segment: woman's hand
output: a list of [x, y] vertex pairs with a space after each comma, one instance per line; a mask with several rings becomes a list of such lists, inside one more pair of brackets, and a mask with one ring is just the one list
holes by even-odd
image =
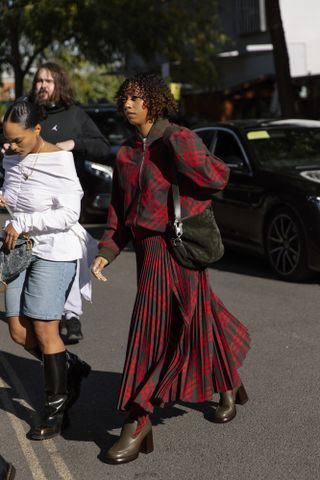
[[16, 242], [19, 236], [19, 234], [10, 223], [5, 227], [3, 237], [4, 243], [4, 247], [9, 250], [11, 250], [15, 248]]
[[12, 150], [11, 149], [10, 144], [8, 143], [4, 143], [2, 146], [1, 150], [1, 154], [4, 155], [15, 155], [16, 153]]
[[102, 274], [102, 270], [109, 264], [108, 260], [101, 256], [97, 256], [93, 262], [91, 267], [91, 271], [94, 276], [100, 281], [106, 282], [107, 278]]
[[0, 195], [0, 208], [5, 208], [5, 199], [3, 195]]

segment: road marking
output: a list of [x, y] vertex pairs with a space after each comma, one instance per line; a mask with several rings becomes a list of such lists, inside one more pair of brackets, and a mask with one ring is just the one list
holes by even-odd
[[[8, 417], [15, 432], [22, 451], [26, 460], [33, 477], [36, 480], [48, 480], [44, 473], [41, 467], [37, 457], [31, 445], [29, 440], [27, 440], [25, 435], [25, 431], [20, 421], [15, 415], [10, 412], [15, 410], [14, 405], [5, 389], [5, 388], [9, 387], [0, 379], [0, 387], [3, 387], [4, 389], [2, 393], [2, 401], [7, 412]], [[2, 354], [0, 354], [1, 360], [2, 362]]]
[[44, 445], [47, 450], [54, 465], [56, 472], [58, 473], [62, 480], [74, 480], [72, 475], [70, 471], [59, 453], [55, 443], [52, 439], [50, 440], [46, 440], [44, 444]]
[[[64, 480], [73, 480], [73, 476], [59, 453], [55, 443], [53, 439], [51, 439], [40, 442], [48, 452], [51, 460], [59, 477]], [[3, 354], [0, 351], [0, 360], [12, 381], [14, 388], [22, 400], [27, 403], [29, 409], [33, 410], [29, 397], [22, 383], [12, 367]], [[26, 443], [25, 432], [17, 418], [13, 416], [13, 417], [23, 433], [23, 442], [30, 446], [35, 457], [35, 453], [28, 440]], [[35, 476], [35, 480], [47, 480], [45, 476]], [[21, 431], [18, 438], [21, 445]], [[32, 418], [37, 417], [36, 413], [30, 417]], [[6, 394], [10, 403], [12, 403], [8, 395]], [[37, 463], [42, 471], [40, 465], [37, 459]], [[26, 458], [30, 467], [30, 464], [26, 456]], [[14, 409], [13, 403], [12, 405]]]

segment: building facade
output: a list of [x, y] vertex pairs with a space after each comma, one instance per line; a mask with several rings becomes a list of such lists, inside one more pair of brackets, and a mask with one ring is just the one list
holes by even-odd
[[[220, 20], [222, 29], [229, 39], [227, 48], [218, 55], [217, 61], [220, 78], [220, 89], [213, 93], [200, 93], [196, 102], [195, 95], [190, 94], [185, 100], [185, 110], [187, 114], [196, 112], [199, 117], [215, 120], [225, 120], [233, 118], [257, 118], [278, 116], [280, 112], [275, 79], [275, 69], [273, 57], [273, 49], [267, 23], [265, 5], [266, 0], [223, 0], [220, 4]], [[281, 16], [286, 39], [297, 113], [302, 117], [311, 118], [320, 118], [320, 58], [318, 51], [320, 44], [320, 31], [318, 27], [318, 19], [320, 15], [320, 0], [280, 0]]]

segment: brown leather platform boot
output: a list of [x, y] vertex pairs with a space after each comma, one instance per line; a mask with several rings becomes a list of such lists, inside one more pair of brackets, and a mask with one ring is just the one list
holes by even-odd
[[219, 404], [214, 413], [212, 419], [213, 423], [225, 423], [229, 422], [235, 418], [236, 414], [236, 404], [244, 405], [249, 399], [245, 389], [243, 385], [232, 390], [227, 391], [220, 394], [220, 399]]
[[154, 448], [153, 443], [152, 425], [149, 418], [148, 418], [144, 426], [136, 437], [135, 434], [139, 421], [130, 419], [123, 425], [120, 437], [119, 439], [108, 451], [105, 459], [107, 463], [114, 464], [119, 464], [131, 462], [138, 457], [140, 452], [147, 454], [152, 452]]

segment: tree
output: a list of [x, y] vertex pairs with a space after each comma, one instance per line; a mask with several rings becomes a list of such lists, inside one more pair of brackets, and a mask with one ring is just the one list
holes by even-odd
[[269, 30], [273, 47], [273, 51], [277, 84], [282, 117], [294, 117], [294, 97], [292, 84], [291, 80], [289, 59], [281, 15], [279, 0], [266, 0], [266, 12]]
[[48, 56], [61, 65], [67, 70], [70, 80], [75, 92], [77, 101], [83, 104], [104, 100], [108, 102], [113, 101], [117, 90], [124, 79], [121, 75], [113, 75], [108, 65], [103, 65], [95, 66], [86, 60], [84, 56], [79, 54], [75, 54], [68, 48], [62, 47], [55, 51], [54, 57], [48, 53]]
[[[125, 73], [128, 73], [130, 60], [133, 56], [139, 55], [143, 61], [132, 67], [138, 70], [160, 71], [161, 62], [169, 62], [172, 67], [173, 81], [194, 83], [200, 85], [212, 85], [216, 80], [216, 55], [226, 41], [226, 36], [220, 32], [218, 18], [218, 0], [146, 0], [115, 0], [106, 2], [102, 0], [87, 0], [80, 5], [77, 32], [82, 32], [77, 37], [77, 43], [86, 55], [98, 62], [102, 59], [105, 63], [113, 59], [124, 63]], [[94, 9], [95, 14], [89, 23], [87, 20]]]
[[77, 7], [78, 2], [57, 0], [53, 2], [50, 0], [30, 1], [20, 0], [8, 0], [0, 2], [0, 63], [2, 67], [11, 66], [14, 72], [16, 88], [16, 96], [20, 96], [23, 92], [23, 81], [25, 76], [29, 71], [36, 59], [40, 57], [48, 46], [58, 42], [62, 42], [73, 38], [73, 28], [74, 20], [78, 12]]
[[35, 1], [21, 0], [0, 0], [0, 68], [13, 67], [16, 83], [16, 96], [22, 95], [24, 77], [35, 63], [47, 57], [48, 52], [54, 56], [56, 49], [66, 45], [77, 54], [83, 54], [88, 61], [98, 65], [116, 66], [115, 71], [127, 73], [130, 64], [129, 60], [136, 56], [142, 60], [140, 67], [135, 64], [134, 69], [147, 69], [153, 71], [160, 71], [161, 62], [169, 62], [173, 67], [173, 80], [206, 85], [214, 83], [216, 78], [215, 55], [225, 38], [219, 31], [216, 12], [218, 0], [131, 0], [54, 0], [39, 0]]

